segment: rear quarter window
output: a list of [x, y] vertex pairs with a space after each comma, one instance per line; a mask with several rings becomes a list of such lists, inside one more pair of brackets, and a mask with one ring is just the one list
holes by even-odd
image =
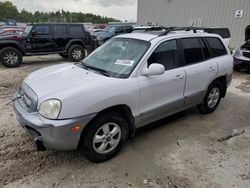
[[225, 47], [220, 39], [215, 37], [207, 37], [205, 38], [212, 52], [213, 57], [217, 57], [222, 56], [227, 54], [227, 51]]
[[79, 25], [70, 25], [69, 28], [70, 34], [75, 35], [79, 35], [83, 34], [83, 27]]

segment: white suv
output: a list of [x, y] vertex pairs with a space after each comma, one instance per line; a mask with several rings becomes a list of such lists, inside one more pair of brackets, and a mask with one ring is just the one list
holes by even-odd
[[29, 75], [24, 81], [19, 91], [14, 97], [14, 106], [18, 120], [24, 129], [35, 138], [39, 150], [50, 148], [61, 150], [70, 150], [80, 148], [89, 160], [99, 162], [112, 158], [122, 146], [123, 142], [133, 135], [135, 130], [140, 127], [175, 113], [197, 105], [201, 112], [206, 114], [214, 111], [220, 103], [221, 98], [225, 97], [227, 89], [232, 79], [233, 59], [228, 48], [222, 41], [220, 36], [194, 30], [175, 29], [150, 33], [142, 33], [128, 34], [115, 37], [96, 50], [81, 62], [74, 64], [69, 63], [57, 65], [39, 70]]

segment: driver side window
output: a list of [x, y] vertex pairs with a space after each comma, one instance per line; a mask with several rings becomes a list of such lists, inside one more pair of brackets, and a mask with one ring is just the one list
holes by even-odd
[[178, 53], [177, 44], [176, 40], [172, 40], [170, 41], [166, 41], [159, 45], [153, 53], [148, 60], [148, 68], [151, 64], [155, 63], [162, 64], [165, 68], [166, 71], [174, 68], [177, 63]]

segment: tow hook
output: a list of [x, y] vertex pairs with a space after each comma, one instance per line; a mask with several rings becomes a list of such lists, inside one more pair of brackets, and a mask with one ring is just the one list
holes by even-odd
[[45, 151], [46, 149], [41, 140], [42, 139], [36, 138], [35, 141], [37, 149], [37, 151]]

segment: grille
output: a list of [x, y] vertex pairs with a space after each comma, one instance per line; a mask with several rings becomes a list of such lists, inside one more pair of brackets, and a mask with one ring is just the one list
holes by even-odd
[[21, 87], [20, 91], [19, 92], [19, 99], [18, 99], [21, 105], [26, 111], [31, 112], [35, 112], [37, 107], [37, 97], [33, 90], [28, 86], [25, 84], [24, 83]]
[[250, 52], [243, 52], [243, 56], [250, 58]]

